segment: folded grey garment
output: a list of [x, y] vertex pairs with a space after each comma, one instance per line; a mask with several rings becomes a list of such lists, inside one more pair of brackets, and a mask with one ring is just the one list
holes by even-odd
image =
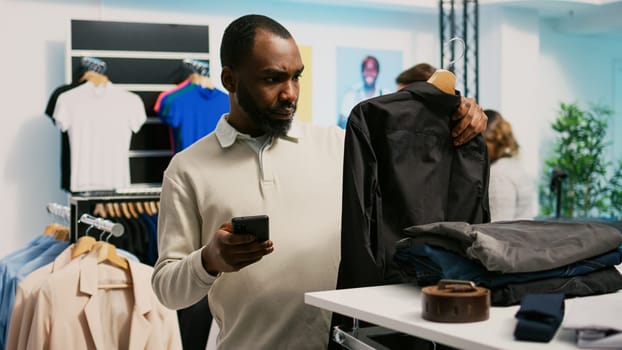
[[487, 270], [505, 273], [530, 272], [552, 269], [605, 253], [622, 245], [622, 234], [615, 228], [602, 224], [590, 222], [573, 222], [522, 220], [514, 220], [472, 225], [465, 222], [442, 222], [413, 226], [404, 229], [404, 233], [408, 237], [396, 242], [396, 248], [428, 244], [449, 250], [471, 259], [479, 261]]

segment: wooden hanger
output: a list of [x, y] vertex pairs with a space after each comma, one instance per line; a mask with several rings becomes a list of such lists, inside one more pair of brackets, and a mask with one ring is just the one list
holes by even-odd
[[214, 86], [213, 82], [209, 76], [203, 75], [196, 73], [192, 73], [190, 76], [190, 82], [194, 84], [199, 85], [204, 88], [212, 89], [215, 87]]
[[130, 219], [134, 217], [132, 215], [130, 212], [127, 202], [122, 202], [120, 203], [121, 211], [126, 219]]
[[116, 251], [116, 247], [112, 244], [102, 241], [98, 241], [93, 244], [92, 249], [97, 251], [98, 258], [96, 262], [101, 263], [105, 262], [125, 270], [129, 270], [129, 265], [126, 259], [119, 256]]
[[433, 74], [426, 82], [430, 83], [435, 86], [440, 90], [448, 94], [455, 95], [455, 86], [456, 78], [454, 74], [450, 71], [442, 69], [437, 69]]
[[149, 203], [150, 202], [144, 202], [143, 205], [146, 213], [150, 216], [154, 215], [154, 212], [153, 212], [151, 207]]
[[139, 217], [139, 213], [137, 211], [136, 206], [136, 202], [131, 202], [127, 203], [130, 214], [133, 217], [131, 218], [135, 218], [135, 219]]
[[143, 206], [142, 202], [136, 202], [134, 203], [136, 208], [136, 209], [139, 214], [144, 213], [145, 211], [145, 210]]
[[55, 239], [61, 241], [67, 241], [69, 238], [69, 228], [60, 224], [56, 223], [50, 223], [52, 224], [48, 224], [44, 230], [43, 234], [46, 235], [54, 236]]
[[156, 202], [155, 201], [151, 201], [149, 202], [150, 208], [153, 214], [152, 215], [156, 214], [158, 213], [158, 209], [156, 205]]
[[106, 212], [108, 217], [115, 217], [115, 210], [112, 202], [108, 202], [106, 203], [105, 204]]
[[61, 241], [69, 241], [70, 233], [69, 228], [65, 226], [59, 225], [59, 227], [55, 230], [54, 235], [55, 239]]
[[59, 228], [58, 227], [62, 225], [55, 223], [47, 224], [44, 230], [43, 235], [54, 235], [55, 231]]
[[91, 82], [93, 85], [98, 86], [109, 82], [109, 80], [107, 76], [103, 74], [98, 73], [94, 71], [88, 71], [84, 73], [84, 75], [80, 78], [80, 82], [85, 80]]
[[100, 202], [98, 203], [96, 203], [93, 211], [93, 215], [98, 216], [103, 218], [107, 218], [108, 217], [106, 209], [104, 205], [104, 203]]
[[[93, 250], [96, 250], [97, 254], [97, 264], [106, 263], [119, 268], [125, 271], [129, 271], [129, 265], [128, 260], [118, 255], [116, 251], [116, 247], [112, 244], [102, 241], [97, 241], [93, 246]], [[108, 283], [98, 284], [98, 289], [120, 289], [132, 287], [132, 283], [120, 282], [122, 283]]]
[[82, 236], [75, 243], [71, 253], [71, 258], [73, 259], [81, 255], [91, 251], [91, 250], [93, 246], [96, 242], [95, 238], [90, 236]]
[[121, 211], [120, 204], [118, 202], [114, 202], [113, 204], [114, 214], [115, 212], [115, 217], [122, 217], [122, 213]]

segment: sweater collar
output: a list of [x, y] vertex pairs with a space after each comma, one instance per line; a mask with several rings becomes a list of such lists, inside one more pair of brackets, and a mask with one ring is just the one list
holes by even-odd
[[[251, 139], [250, 135], [241, 133], [228, 123], [227, 117], [230, 114], [226, 113], [220, 119], [217, 124], [215, 131], [216, 136], [222, 148], [227, 148], [233, 145], [238, 138], [245, 139]], [[302, 136], [298, 123], [294, 120], [286, 136], [278, 137], [281, 139], [292, 142], [297, 142]]]

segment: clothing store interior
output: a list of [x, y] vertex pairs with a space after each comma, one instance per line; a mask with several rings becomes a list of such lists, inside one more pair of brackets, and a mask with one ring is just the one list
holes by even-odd
[[600, 0], [246, 0], [224, 1], [202, 0], [0, 0], [4, 125], [0, 139], [2, 243], [0, 247], [0, 349], [622, 349], [622, 143], [622, 1]]

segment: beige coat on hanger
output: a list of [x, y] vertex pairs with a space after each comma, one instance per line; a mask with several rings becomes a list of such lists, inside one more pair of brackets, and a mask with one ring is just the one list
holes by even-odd
[[[104, 263], [97, 264], [97, 251], [92, 251], [76, 264], [70, 264], [51, 275], [39, 291], [27, 345], [27, 349], [178, 349], [182, 348], [176, 312], [165, 308], [159, 303], [151, 288], [150, 281], [152, 270], [150, 266], [129, 260], [129, 272]], [[132, 283], [132, 287], [121, 289], [101, 289], [99, 285], [111, 283]]]
[[17, 286], [15, 298], [9, 326], [6, 349], [17, 350], [22, 350], [26, 349], [29, 334], [38, 292], [42, 285], [52, 273], [58, 271], [70, 263], [78, 264], [80, 260], [72, 260], [71, 253], [74, 245], [72, 244], [56, 257], [54, 261], [32, 272], [21, 281]]

